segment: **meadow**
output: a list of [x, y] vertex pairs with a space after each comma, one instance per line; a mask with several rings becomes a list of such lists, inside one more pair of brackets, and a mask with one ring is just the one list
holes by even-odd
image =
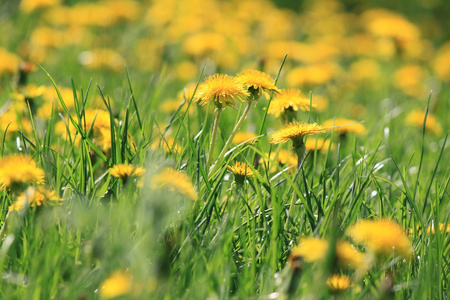
[[89, 1], [67, 0], [5, 0], [0, 2], [0, 299], [448, 299], [450, 284], [450, 176], [449, 159], [450, 65], [449, 4], [444, 1], [361, 1], [175, 0], [157, 1], [111, 0]]

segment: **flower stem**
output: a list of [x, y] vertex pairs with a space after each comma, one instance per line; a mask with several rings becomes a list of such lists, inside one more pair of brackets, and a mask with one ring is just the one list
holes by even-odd
[[218, 157], [216, 161], [216, 163], [209, 174], [210, 176], [215, 170], [218, 162], [222, 160], [224, 157], [230, 144], [246, 118], [253, 102], [249, 101], [242, 114], [240, 118], [236, 124], [230, 135]]
[[211, 134], [211, 138], [209, 151], [206, 166], [206, 170], [208, 170], [211, 162], [214, 150], [217, 134], [218, 127], [220, 115], [222, 110], [217, 108], [216, 111], [216, 113], [214, 121], [213, 130]]
[[0, 239], [3, 239], [6, 229], [7, 221], [9, 217], [10, 213], [9, 209], [8, 211], [5, 218], [3, 225], [0, 230]]
[[[297, 147], [293, 147], [294, 152], [297, 154], [297, 176], [299, 176], [299, 173], [306, 149], [305, 145], [303, 143], [303, 136], [301, 145]], [[296, 189], [294, 189], [290, 205], [288, 213], [289, 218], [292, 218], [292, 216], [296, 200], [297, 196], [295, 190]]]

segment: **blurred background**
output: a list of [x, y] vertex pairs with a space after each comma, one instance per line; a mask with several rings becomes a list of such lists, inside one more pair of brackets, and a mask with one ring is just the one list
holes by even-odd
[[[448, 127], [448, 120], [445, 116], [449, 106], [448, 83], [450, 79], [449, 2], [436, 0], [396, 1], [321, 0], [317, 1], [257, 0], [191, 0], [143, 1], [121, 0], [85, 1], [41, 0], [24, 0], [20, 1], [2, 1], [0, 5], [0, 82], [0, 101], [6, 101], [17, 84], [22, 62], [40, 63], [62, 86], [70, 86], [72, 77], [77, 85], [85, 86], [92, 77], [115, 99], [120, 98], [117, 88], [123, 85], [126, 67], [130, 73], [137, 92], [145, 98], [158, 98], [159, 102], [175, 101], [160, 108], [168, 111], [177, 107], [182, 90], [187, 84], [197, 81], [202, 69], [206, 64], [205, 75], [216, 73], [235, 74], [245, 68], [257, 68], [275, 76], [286, 53], [288, 57], [278, 84], [282, 88], [299, 88], [307, 93], [311, 91], [316, 98], [319, 111], [323, 111], [325, 117], [334, 117], [336, 109], [345, 111], [345, 116], [360, 119], [366, 118], [366, 111], [376, 109], [378, 116], [389, 111], [397, 114], [424, 108], [429, 94], [432, 89], [431, 113], [444, 112], [438, 125], [438, 134]], [[30, 80], [37, 85], [50, 83], [44, 73], [27, 70]], [[420, 125], [423, 115], [416, 116]], [[416, 118], [404, 115], [403, 119]]]

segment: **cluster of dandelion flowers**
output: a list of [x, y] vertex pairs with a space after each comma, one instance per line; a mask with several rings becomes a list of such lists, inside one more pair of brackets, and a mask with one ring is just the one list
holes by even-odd
[[254, 173], [249, 166], [245, 163], [240, 162], [236, 162], [233, 166], [228, 166], [227, 168], [235, 177], [235, 182], [238, 184], [243, 184], [246, 177], [250, 178], [254, 176]]
[[273, 99], [269, 106], [268, 113], [273, 115], [276, 117], [280, 117], [280, 115], [283, 115], [285, 119], [289, 120], [294, 117], [289, 114], [294, 114], [299, 110], [307, 111], [311, 108], [315, 108], [317, 106], [313, 103], [312, 105], [309, 98], [305, 97], [300, 90], [296, 89], [282, 89], [278, 95]]
[[163, 189], [165, 188], [179, 193], [188, 197], [192, 200], [197, 200], [198, 196], [190, 179], [185, 173], [175, 170], [171, 168], [165, 168], [159, 173], [153, 176], [151, 180], [151, 184], [152, 188], [159, 189]]
[[217, 108], [221, 110], [228, 106], [235, 107], [235, 100], [245, 101], [249, 98], [250, 94], [235, 77], [224, 74], [217, 74], [207, 77], [204, 82], [199, 86], [196, 93], [194, 97], [194, 101], [198, 102], [202, 106], [212, 101], [213, 101]]
[[37, 166], [33, 159], [29, 156], [21, 154], [16, 155], [8, 156], [0, 159], [0, 186], [7, 187], [13, 189], [20, 189], [25, 187], [31, 184], [38, 184], [43, 183], [44, 179], [44, 171]]
[[33, 188], [35, 187], [29, 187], [21, 194], [17, 198], [17, 199], [9, 208], [10, 211], [19, 211], [27, 207], [33, 207], [50, 206], [61, 205], [63, 200], [62, 198], [57, 195], [55, 191], [48, 190], [47, 188], [43, 187]]
[[251, 100], [255, 100], [257, 101], [263, 92], [275, 92], [277, 93], [281, 91], [275, 86], [274, 80], [271, 76], [266, 73], [256, 70], [248, 69], [243, 71], [236, 76], [237, 80], [250, 92], [251, 96]]
[[365, 245], [367, 249], [376, 254], [383, 255], [389, 255], [395, 253], [400, 255], [405, 258], [410, 258], [413, 252], [412, 245], [407, 235], [401, 226], [397, 223], [393, 221], [385, 219], [378, 220], [363, 220], [355, 224], [349, 229], [349, 233], [355, 242]]
[[129, 164], [117, 164], [110, 169], [110, 172], [111, 176], [122, 179], [125, 183], [130, 177], [140, 177], [144, 175], [145, 171], [145, 169], [141, 167], [136, 166]]
[[303, 156], [304, 150], [304, 145], [303, 138], [305, 135], [309, 135], [321, 133], [325, 132], [324, 128], [316, 123], [311, 124], [307, 123], [291, 122], [279, 131], [272, 133], [269, 141], [274, 144], [285, 143], [291, 139], [293, 143], [293, 151], [297, 154], [299, 158]]

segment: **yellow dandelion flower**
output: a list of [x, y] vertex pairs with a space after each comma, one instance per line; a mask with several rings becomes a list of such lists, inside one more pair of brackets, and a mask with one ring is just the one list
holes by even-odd
[[[447, 224], [439, 223], [439, 229], [441, 233], [449, 233], [450, 231], [450, 224]], [[432, 225], [428, 227], [427, 232], [429, 234], [435, 234], [435, 227], [433, 223]]]
[[293, 147], [294, 151], [298, 156], [298, 150], [304, 147], [303, 140], [303, 136], [308, 135], [316, 134], [325, 132], [324, 128], [316, 123], [310, 124], [307, 123], [291, 122], [281, 130], [276, 132], [272, 133], [270, 137], [269, 142], [275, 144], [284, 143], [289, 140], [293, 140]]
[[182, 150], [180, 145], [177, 143], [173, 137], [166, 137], [164, 138], [159, 139], [161, 140], [156, 140], [152, 143], [151, 148], [155, 150], [158, 149], [162, 148], [165, 153], [178, 153]]
[[[268, 113], [278, 117], [283, 114], [291, 112], [296, 112], [300, 110], [306, 111], [310, 109], [310, 101], [309, 97], [304, 96], [299, 89], [282, 89], [278, 95], [273, 99], [269, 106]], [[313, 102], [312, 107], [313, 108], [317, 107]]]
[[228, 166], [227, 168], [235, 177], [235, 179], [236, 183], [241, 184], [243, 183], [246, 177], [250, 178], [254, 176], [254, 173], [250, 167], [245, 163], [240, 162], [236, 162], [233, 166]]
[[19, 188], [29, 184], [40, 183], [44, 182], [44, 171], [38, 167], [32, 158], [26, 155], [19, 154], [17, 155], [8, 156], [0, 159], [0, 186], [8, 187], [13, 188], [17, 187]]
[[20, 5], [20, 9], [25, 12], [29, 13], [36, 9], [41, 8], [55, 6], [59, 5], [61, 1], [59, 0], [21, 0]]
[[90, 51], [83, 52], [79, 55], [79, 59], [80, 63], [90, 69], [108, 69], [117, 72], [119, 72], [124, 69], [126, 62], [124, 58], [118, 53], [111, 49], [105, 48], [100, 49], [94, 49]]
[[342, 240], [338, 240], [336, 246], [336, 254], [338, 262], [341, 266], [348, 266], [355, 269], [365, 267], [366, 258], [364, 254], [356, 250], [354, 246], [348, 242]]
[[[350, 133], [354, 133], [358, 135], [366, 134], [366, 130], [365, 126], [360, 123], [359, 122], [358, 124], [356, 120], [341, 118], [336, 118], [338, 119], [331, 119], [327, 120], [323, 123], [323, 127], [333, 127], [334, 131], [338, 133], [340, 135], [344, 135], [350, 132]], [[355, 124], [352, 123], [357, 123]], [[353, 124], [351, 125], [348, 124]]]
[[11, 110], [9, 110], [0, 115], [0, 128], [3, 134], [8, 127], [8, 133], [7, 131], [8, 136], [10, 136], [20, 130], [24, 131], [26, 133], [30, 133], [32, 129], [32, 128], [31, 124], [29, 120], [25, 118], [18, 118], [18, 114]]
[[[439, 48], [433, 60], [432, 65], [434, 72], [440, 80], [446, 81], [450, 81], [450, 64], [448, 63], [450, 60], [450, 42], [447, 42]], [[0, 65], [0, 69], [1, 71], [1, 67]], [[1, 58], [1, 53], [0, 56]]]
[[234, 77], [223, 74], [216, 74], [206, 78], [204, 82], [198, 87], [194, 100], [201, 105], [205, 105], [211, 101], [213, 101], [218, 109], [222, 109], [228, 106], [235, 106], [235, 100], [239, 100], [242, 101], [247, 100], [250, 94]]
[[14, 54], [9, 52], [5, 49], [0, 47], [0, 75], [5, 74], [3, 73], [14, 74], [19, 70], [19, 66], [20, 60], [18, 56]]
[[393, 221], [385, 219], [379, 220], [363, 220], [354, 225], [349, 229], [349, 233], [355, 242], [363, 244], [371, 251], [378, 254], [387, 255], [394, 253], [398, 254], [406, 258], [412, 255], [413, 251], [411, 243], [402, 227], [397, 223]]
[[42, 86], [37, 86], [33, 84], [29, 84], [31, 85], [26, 85], [25, 87], [21, 88], [19, 92], [16, 92], [12, 93], [11, 97], [17, 100], [23, 101], [27, 99], [33, 99], [41, 96], [46, 92], [47, 88], [48, 87]]
[[400, 68], [394, 73], [393, 77], [393, 81], [394, 85], [406, 95], [413, 97], [420, 97], [426, 91], [426, 87], [425, 82], [427, 75], [426, 71], [419, 65], [415, 64], [410, 64], [404, 66]]
[[255, 142], [253, 141], [255, 140], [249, 141], [248, 140], [255, 138], [257, 135], [255, 133], [247, 132], [237, 132], [232, 141], [235, 144], [240, 144], [244, 142], [251, 143]]
[[[289, 259], [291, 261], [295, 260], [301, 257], [307, 262], [314, 262], [323, 259], [327, 253], [329, 245], [329, 243], [326, 239], [312, 237], [314, 238], [302, 238], [299, 242], [298, 246], [292, 249]], [[337, 263], [342, 266], [348, 266], [352, 268], [360, 268], [365, 266], [366, 260], [365, 255], [358, 251], [349, 243], [339, 239], [336, 244], [336, 255]]]
[[314, 262], [320, 260], [324, 258], [328, 249], [329, 243], [324, 239], [312, 237], [313, 238], [304, 238], [300, 239], [299, 243], [296, 247], [292, 249], [289, 258], [290, 261], [297, 259], [301, 257], [307, 262]]
[[[269, 162], [270, 161], [275, 162], [271, 164], [270, 171], [272, 173], [277, 171], [277, 167], [283, 168], [296, 165], [298, 161], [297, 155], [294, 153], [290, 151], [288, 151], [284, 149], [279, 149], [278, 153], [274, 152], [270, 153], [270, 155], [266, 154], [266, 157], [268, 157]], [[261, 158], [259, 162], [264, 167], [268, 166], [265, 162], [267, 159], [268, 158], [263, 158]], [[292, 172], [295, 172], [295, 168], [288, 169]]]
[[243, 71], [236, 76], [237, 80], [246, 88], [247, 88], [250, 93], [255, 101], [261, 96], [263, 91], [266, 92], [279, 92], [279, 89], [275, 86], [273, 78], [269, 75], [263, 72], [256, 70], [248, 69]]
[[51, 191], [44, 187], [40, 187], [36, 188], [32, 187], [28, 187], [24, 192], [17, 197], [17, 199], [9, 208], [10, 211], [19, 211], [27, 207], [33, 207], [48, 206], [61, 205], [63, 200], [63, 199], [58, 196], [55, 191]]
[[290, 86], [321, 85], [326, 83], [337, 77], [341, 73], [341, 68], [337, 64], [330, 62], [323, 62], [304, 66], [297, 67], [291, 70], [287, 75], [286, 80]]
[[[407, 115], [406, 120], [406, 124], [407, 124], [414, 127], [421, 128], [422, 128], [425, 116], [425, 112], [418, 110], [414, 110]], [[425, 127], [426, 130], [430, 131], [436, 135], [438, 135], [438, 136], [442, 134], [443, 130], [441, 126], [434, 115], [430, 113], [428, 113], [426, 122]]]
[[352, 285], [349, 277], [345, 275], [342, 275], [334, 274], [326, 281], [327, 285], [333, 292], [337, 292], [345, 290], [351, 287]]
[[326, 153], [328, 151], [329, 147], [331, 151], [332, 150], [336, 147], [332, 143], [330, 147], [330, 145], [330, 141], [322, 138], [318, 138], [310, 137], [310, 139], [309, 137], [305, 143], [305, 146], [307, 150], [314, 151], [316, 150], [322, 152], [322, 153]]
[[124, 295], [130, 293], [132, 288], [132, 282], [130, 276], [125, 271], [119, 270], [110, 275], [106, 280], [101, 283], [99, 291], [100, 291], [100, 295], [104, 298], [109, 299]]
[[415, 40], [420, 37], [420, 31], [414, 24], [410, 22], [401, 15], [387, 10], [381, 9], [371, 9], [373, 10], [368, 10], [361, 16], [363, 23], [369, 31], [376, 36], [394, 38], [402, 42], [406, 41]]
[[144, 175], [145, 171], [145, 169], [141, 167], [136, 166], [129, 164], [118, 164], [116, 165], [110, 169], [110, 173], [112, 177], [120, 178], [125, 181], [130, 177], [140, 177]]
[[159, 173], [152, 177], [151, 184], [152, 188], [158, 189], [167, 188], [173, 191], [175, 191], [188, 197], [193, 200], [197, 200], [198, 196], [196, 192], [192, 183], [189, 178], [185, 173], [175, 170], [171, 168], [165, 168]]

